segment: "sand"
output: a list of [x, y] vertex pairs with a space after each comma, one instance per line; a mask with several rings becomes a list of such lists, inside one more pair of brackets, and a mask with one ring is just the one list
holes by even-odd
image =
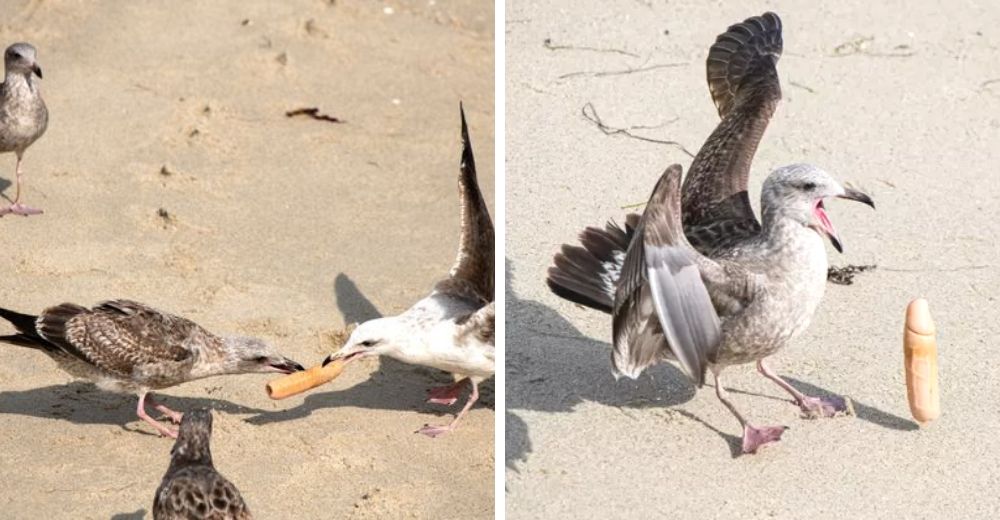
[[[1000, 389], [1000, 367], [996, 362], [996, 299], [1000, 283], [997, 259], [1000, 140], [1000, 33], [996, 28], [1000, 4], [968, 2], [873, 3], [854, 0], [833, 3], [652, 1], [507, 3], [507, 319], [506, 508], [509, 518], [967, 518], [995, 518], [1000, 510], [1000, 462], [992, 445], [1000, 426], [996, 402]], [[660, 173], [674, 161], [689, 166], [691, 158], [673, 146], [602, 134], [580, 111], [590, 101], [608, 126], [633, 128], [636, 135], [677, 142], [695, 152], [719, 120], [705, 85], [704, 58], [713, 39], [730, 24], [766, 10], [777, 11], [784, 20], [785, 52], [778, 66], [785, 98], [764, 138], [753, 167], [751, 197], [756, 203], [765, 173], [779, 165], [809, 161], [872, 195], [879, 209], [841, 200], [827, 205], [847, 250], [842, 256], [829, 248], [832, 264], [879, 264], [849, 286], [831, 285], [810, 329], [772, 361], [777, 371], [805, 392], [852, 397], [858, 417], [810, 421], [801, 419], [782, 391], [747, 367], [727, 371], [738, 406], [757, 423], [790, 425], [783, 441], [755, 456], [734, 456], [740, 428], [709, 387], [697, 394], [674, 367], [660, 364], [636, 381], [614, 381], [609, 368], [611, 319], [556, 298], [543, 283], [553, 253], [585, 226], [623, 217], [622, 206], [645, 201]], [[943, 416], [922, 429], [910, 419], [905, 394], [901, 338], [905, 305], [915, 296], [927, 297], [938, 325]], [[660, 66], [651, 70], [600, 76], [591, 73]], [[550, 50], [543, 42], [553, 46], [578, 46], [605, 50]]]
[[[37, 46], [45, 78], [41, 86], [51, 114], [49, 130], [25, 155], [26, 203], [44, 208], [43, 217], [0, 219], [0, 305], [32, 312], [65, 300], [89, 305], [108, 298], [130, 297], [188, 317], [215, 331], [259, 335], [307, 366], [319, 363], [331, 350], [329, 335], [350, 322], [404, 310], [448, 271], [454, 259], [458, 234], [459, 99], [465, 103], [486, 200], [493, 201], [494, 56], [492, 7], [479, 2], [365, 1], [94, 2], [5, 0], [0, 7], [0, 42], [29, 41]], [[213, 445], [217, 467], [238, 486], [258, 518], [493, 518], [494, 419], [492, 385], [457, 433], [435, 440], [413, 434], [422, 424], [448, 422], [454, 409], [423, 404], [426, 388], [451, 381], [448, 375], [392, 361], [352, 364], [342, 377], [306, 396], [272, 403], [264, 392], [267, 374], [208, 379], [164, 391], [165, 403], [181, 411], [205, 405], [217, 409]], [[5, 518], [150, 518], [151, 498], [167, 466], [172, 442], [149, 434], [152, 429], [135, 418], [135, 398], [104, 393], [69, 378], [41, 353], [0, 345], [0, 508]], [[337, 124], [283, 116], [286, 110], [315, 106], [347, 123]], [[14, 155], [0, 155], [0, 188], [13, 197]]]

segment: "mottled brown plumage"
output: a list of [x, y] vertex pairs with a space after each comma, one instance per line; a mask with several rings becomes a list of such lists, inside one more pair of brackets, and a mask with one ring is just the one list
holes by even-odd
[[[144, 403], [148, 392], [173, 386], [196, 379], [218, 375], [258, 372], [289, 372], [303, 369], [301, 365], [276, 353], [272, 347], [255, 338], [217, 336], [191, 321], [134, 301], [116, 300], [101, 303], [90, 309], [69, 302], [46, 309], [38, 317], [0, 308], [0, 316], [13, 324], [19, 333], [0, 337], [0, 341], [44, 351], [64, 370], [74, 376], [92, 381], [101, 388], [112, 391], [137, 393], [140, 398], [137, 415], [151, 424], [162, 434], [172, 436], [176, 433], [145, 415]], [[182, 415], [154, 402], [153, 406], [177, 421]]]
[[211, 411], [202, 409], [189, 412], [181, 422], [178, 438], [171, 452], [172, 456], [170, 465], [155, 493], [152, 511], [154, 520], [251, 520], [252, 516], [238, 489], [215, 469], [210, 450], [212, 427]]

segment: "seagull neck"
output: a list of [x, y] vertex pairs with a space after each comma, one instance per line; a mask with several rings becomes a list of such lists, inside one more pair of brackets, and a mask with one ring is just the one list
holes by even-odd
[[788, 207], [771, 204], [765, 204], [762, 209], [762, 235], [770, 240], [796, 231], [807, 227]]
[[213, 465], [212, 455], [208, 441], [201, 441], [200, 439], [194, 441], [190, 440], [182, 445], [175, 447], [170, 466], [170, 470], [178, 469], [185, 466], [200, 465]]
[[5, 74], [4, 87], [7, 92], [15, 97], [29, 97], [37, 93], [37, 86], [32, 80], [31, 75], [22, 72], [6, 70]]

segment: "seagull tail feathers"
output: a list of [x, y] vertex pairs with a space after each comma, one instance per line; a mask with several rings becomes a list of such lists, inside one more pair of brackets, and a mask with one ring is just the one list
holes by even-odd
[[631, 214], [626, 217], [626, 224], [624, 229], [614, 222], [608, 222], [604, 228], [588, 227], [580, 235], [580, 245], [563, 245], [561, 251], [554, 256], [554, 264], [548, 271], [547, 284], [552, 292], [562, 298], [584, 306], [610, 314], [612, 311], [615, 292], [628, 245], [635, 233], [635, 227], [638, 221], [638, 215]]

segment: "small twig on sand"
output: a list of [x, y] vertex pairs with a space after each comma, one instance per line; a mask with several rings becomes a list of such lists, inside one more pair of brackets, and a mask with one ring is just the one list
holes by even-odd
[[689, 156], [693, 158], [694, 154], [687, 150], [681, 143], [670, 140], [663, 140], [650, 138], [633, 134], [626, 128], [617, 128], [606, 126], [597, 113], [592, 103], [588, 102], [581, 109], [582, 115], [587, 119], [592, 122], [606, 135], [623, 135], [635, 139], [648, 142], [668, 145], [676, 147]]
[[613, 53], [638, 58], [641, 56], [624, 50], [611, 48], [601, 48], [585, 46], [559, 45], [553, 44], [551, 38], [546, 38], [543, 42], [543, 46], [547, 49], [554, 51], [561, 50], [584, 51], [604, 53]]
[[316, 120], [329, 122], [332, 123], [342, 123], [346, 122], [336, 117], [335, 117], [319, 113], [319, 108], [315, 107], [310, 107], [306, 108], [300, 108], [286, 111], [285, 115], [289, 118], [302, 115], [309, 117]]
[[582, 71], [564, 74], [556, 79], [567, 79], [577, 77], [603, 77], [619, 75], [624, 75], [645, 72], [665, 68], [671, 68], [689, 65], [685, 62], [680, 63], [675, 63], [659, 64], [647, 66], [643, 66], [636, 68], [630, 68], [622, 70], [604, 71], [590, 72], [592, 71]]
[[799, 88], [807, 91], [810, 93], [815, 94], [816, 92], [814, 89], [808, 86], [792, 81], [788, 81], [791, 86]]
[[914, 56], [917, 52], [910, 50], [909, 46], [905, 44], [898, 45], [894, 48], [896, 52], [875, 52], [868, 49], [868, 44], [874, 41], [875, 36], [864, 36], [841, 44], [834, 48], [831, 57], [843, 57], [855, 55], [864, 55], [874, 57], [903, 58]]
[[620, 209], [624, 210], [637, 208], [643, 206], [647, 204], [647, 200], [642, 202], [634, 203], [626, 205], [620, 206]]

